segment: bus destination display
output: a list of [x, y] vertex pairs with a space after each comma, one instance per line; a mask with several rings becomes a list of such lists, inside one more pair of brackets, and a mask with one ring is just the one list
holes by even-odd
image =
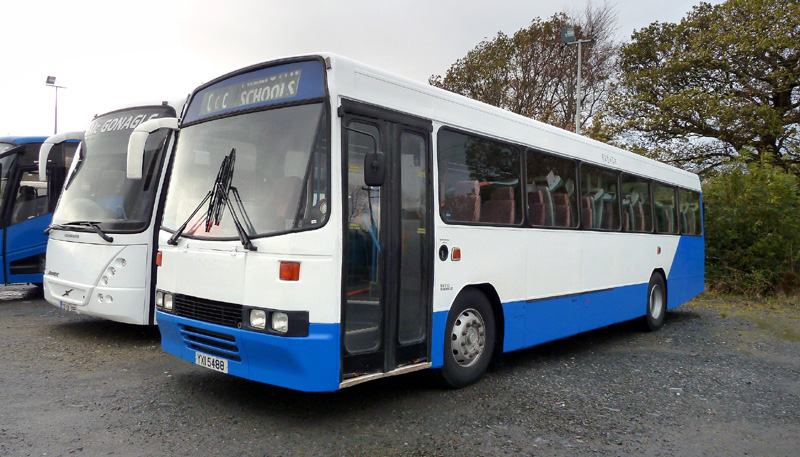
[[253, 80], [220, 88], [203, 94], [199, 112], [199, 116], [204, 116], [228, 109], [240, 108], [265, 102], [293, 98], [298, 92], [302, 70], [298, 69], [272, 76], [260, 78]]
[[241, 74], [237, 74], [204, 88], [193, 95], [192, 100], [183, 121], [184, 125], [204, 118], [232, 112], [289, 102], [319, 98], [325, 96], [325, 69], [319, 61], [310, 60], [268, 67]]

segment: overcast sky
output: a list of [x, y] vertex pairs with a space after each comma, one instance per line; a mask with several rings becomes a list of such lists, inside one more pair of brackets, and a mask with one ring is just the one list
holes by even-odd
[[[48, 135], [53, 133], [55, 90], [45, 85], [47, 75], [57, 76], [58, 92], [58, 131], [83, 130], [95, 115], [135, 103], [165, 100], [185, 96], [201, 83], [238, 68], [284, 56], [324, 51], [337, 53], [424, 82], [433, 74], [444, 74], [450, 65], [484, 39], [494, 37], [499, 30], [509, 35], [527, 26], [534, 17], [548, 18], [561, 10], [580, 11], [586, 7], [586, 0], [382, 0], [206, 0], [72, 1], [4, 0], [0, 6], [0, 54], [3, 60], [0, 81], [0, 135]], [[619, 40], [628, 40], [632, 32], [655, 22], [677, 22], [700, 0], [609, 0], [618, 13]]]

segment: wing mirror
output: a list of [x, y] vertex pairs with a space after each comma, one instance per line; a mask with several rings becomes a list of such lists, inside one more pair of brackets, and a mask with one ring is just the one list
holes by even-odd
[[343, 128], [351, 132], [368, 137], [372, 140], [372, 146], [371, 150], [365, 154], [363, 168], [365, 185], [373, 187], [379, 187], [383, 185], [385, 181], [385, 154], [378, 149], [378, 142], [376, 138], [373, 134], [348, 127]]
[[151, 119], [137, 126], [131, 134], [129, 138], [127, 153], [127, 165], [126, 174], [127, 178], [137, 180], [142, 179], [144, 171], [143, 166], [145, 147], [148, 138], [151, 133], [163, 128], [166, 128], [174, 131], [178, 129], [178, 119], [173, 117]]
[[40, 147], [38, 164], [39, 172], [39, 181], [47, 181], [46, 170], [50, 152], [53, 147], [70, 140], [82, 141], [84, 137], [84, 132], [67, 132], [69, 133], [57, 134], [49, 137], [44, 141]]

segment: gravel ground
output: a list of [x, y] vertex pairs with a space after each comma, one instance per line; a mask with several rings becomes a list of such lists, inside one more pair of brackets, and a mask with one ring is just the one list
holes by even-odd
[[440, 389], [429, 373], [417, 373], [370, 383], [328, 394], [308, 394], [271, 387], [202, 369], [160, 351], [158, 330], [119, 324], [60, 311], [37, 296], [31, 287], [0, 287], [0, 436], [0, 456], [307, 455], [507, 455], [800, 456], [800, 312], [760, 310], [738, 312], [692, 302], [668, 314], [666, 326], [657, 333], [642, 333], [628, 323], [506, 355], [504, 366], [494, 367], [480, 383], [462, 390]]

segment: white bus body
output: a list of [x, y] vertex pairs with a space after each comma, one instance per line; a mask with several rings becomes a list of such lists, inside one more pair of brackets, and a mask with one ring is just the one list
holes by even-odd
[[[157, 297], [162, 346], [168, 352], [208, 368], [267, 383], [307, 391], [332, 391], [368, 380], [428, 368], [441, 368], [446, 380], [456, 387], [478, 380], [492, 354], [519, 349], [618, 322], [647, 316], [649, 326], [659, 327], [666, 309], [678, 306], [703, 290], [703, 244], [699, 177], [656, 161], [332, 54], [321, 54], [276, 61], [239, 70], [198, 88], [188, 101], [174, 155], [159, 246], [164, 261], [158, 269]], [[247, 239], [239, 236], [226, 208], [208, 231], [199, 225], [208, 205], [189, 218], [234, 150], [237, 163], [230, 186], [238, 187], [245, 210], [255, 221]], [[494, 162], [475, 163], [489, 149], [515, 162], [517, 177], [493, 176]], [[576, 171], [561, 175], [528, 168], [543, 157], [559, 158]], [[260, 222], [278, 214], [276, 196], [286, 196], [293, 211], [278, 217], [285, 230]], [[282, 94], [280, 82], [301, 88], [290, 95]], [[382, 174], [382, 187], [364, 185]], [[306, 177], [299, 191], [288, 184]], [[678, 214], [681, 191], [688, 196]], [[681, 217], [688, 232], [678, 230]]]
[[[166, 168], [172, 148], [173, 135], [167, 129], [152, 136], [144, 171], [146, 180], [131, 180], [126, 178], [127, 146], [130, 133], [140, 124], [150, 119], [177, 116], [182, 108], [182, 100], [148, 105], [132, 106], [97, 116], [85, 132], [78, 155], [69, 173], [50, 228], [44, 281], [45, 299], [53, 305], [66, 310], [130, 324], [151, 325], [156, 323], [152, 299], [155, 280], [153, 274], [154, 250], [159, 214], [159, 203]], [[42, 154], [46, 156], [47, 152], [43, 147]]]

